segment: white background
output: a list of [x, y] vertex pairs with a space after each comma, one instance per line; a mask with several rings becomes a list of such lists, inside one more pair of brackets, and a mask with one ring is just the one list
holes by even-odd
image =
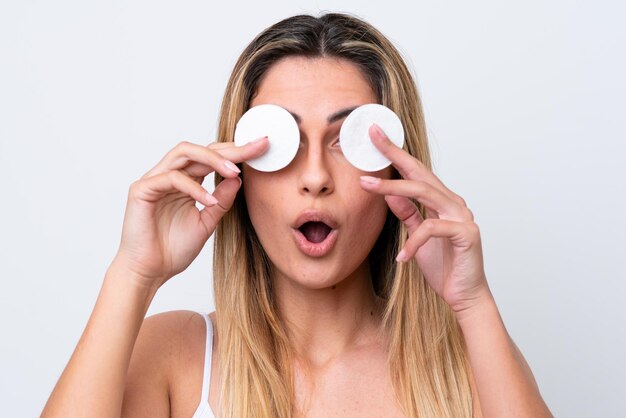
[[[413, 69], [423, 98], [437, 175], [452, 189], [465, 198], [481, 226], [488, 279], [508, 329], [532, 367], [544, 397], [556, 417], [619, 417], [625, 388], [624, 279], [626, 201], [624, 195], [626, 32], [624, 25], [625, 8], [621, 2], [526, 1], [414, 2], [410, 7], [398, 2], [256, 2], [248, 8], [241, 3], [128, 1], [105, 2], [20, 0], [0, 3], [0, 318], [1, 324], [0, 393], [3, 417], [37, 417], [71, 354], [89, 316], [108, 265], [118, 246], [128, 187], [182, 139], [203, 144], [213, 141], [221, 95], [236, 58], [253, 36], [279, 19], [301, 12], [350, 11], [373, 23], [397, 45]], [[157, 295], [148, 314], [172, 309], [212, 310], [211, 241], [189, 269], [166, 284]]]

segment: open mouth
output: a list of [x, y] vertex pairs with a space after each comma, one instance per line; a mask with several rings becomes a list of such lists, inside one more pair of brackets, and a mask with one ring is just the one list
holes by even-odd
[[325, 240], [332, 230], [332, 228], [323, 222], [310, 221], [305, 223], [298, 228], [300, 231], [309, 242], [316, 243], [320, 243]]
[[338, 240], [340, 225], [330, 213], [319, 210], [310, 209], [302, 211], [292, 225], [293, 236], [297, 248], [307, 256], [319, 258], [331, 253]]

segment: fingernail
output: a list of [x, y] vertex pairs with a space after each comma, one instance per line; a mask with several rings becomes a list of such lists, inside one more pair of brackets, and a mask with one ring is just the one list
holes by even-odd
[[207, 192], [206, 197], [206, 202], [208, 205], [209, 206], [213, 206], [219, 203], [218, 202], [218, 201], [214, 196]]
[[406, 253], [403, 248], [403, 250], [400, 251], [397, 256], [396, 259], [397, 262], [403, 262], [407, 261], [406, 258]]
[[364, 182], [370, 184], [379, 184], [381, 180], [380, 178], [369, 176], [360, 176], [360, 179]]
[[224, 162], [224, 166], [228, 169], [236, 173], [241, 173], [240, 169], [233, 163], [231, 161], [225, 160]]
[[250, 142], [253, 143], [258, 143], [263, 141], [263, 140], [268, 138], [268, 136], [265, 136], [258, 138]]

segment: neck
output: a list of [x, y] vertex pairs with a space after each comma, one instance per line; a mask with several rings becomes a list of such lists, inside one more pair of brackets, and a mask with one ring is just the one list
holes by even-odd
[[379, 334], [381, 322], [381, 304], [374, 291], [366, 260], [355, 272], [337, 284], [327, 288], [315, 289], [308, 288], [277, 274], [272, 278], [279, 309], [296, 356], [313, 366], [321, 367], [344, 353], [361, 345], [371, 343]]

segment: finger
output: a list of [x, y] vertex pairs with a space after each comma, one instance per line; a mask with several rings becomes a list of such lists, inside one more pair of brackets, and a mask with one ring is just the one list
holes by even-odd
[[[266, 136], [241, 146], [237, 146], [232, 142], [227, 142], [213, 143], [208, 146], [210, 149], [216, 151], [226, 159], [234, 163], [238, 163], [256, 158], [266, 152], [269, 148], [269, 141]], [[212, 172], [207, 166], [199, 163], [193, 163], [184, 169], [192, 176], [197, 177], [203, 177]]]
[[[223, 157], [231, 161], [238, 163], [252, 159], [253, 159], [261, 155], [269, 149], [269, 141], [267, 136], [263, 136], [242, 146], [237, 146], [232, 142], [213, 143], [210, 148], [217, 150]], [[220, 145], [222, 144], [228, 144], [226, 145]]]
[[202, 209], [201, 214], [203, 221], [209, 225], [216, 225], [227, 211], [230, 210], [242, 183], [240, 177], [230, 179], [225, 179], [218, 184], [213, 192], [213, 196], [220, 202], [216, 205]]
[[396, 258], [397, 262], [405, 262], [413, 258], [421, 246], [425, 244], [430, 238], [435, 237], [448, 238], [455, 246], [464, 247], [470, 247], [480, 240], [479, 230], [476, 224], [472, 222], [457, 222], [446, 220], [429, 218], [424, 220], [421, 224], [408, 239]]
[[421, 180], [429, 183], [440, 190], [445, 194], [462, 205], [466, 205], [464, 200], [458, 195], [446, 187], [437, 176], [420, 161], [398, 146], [391, 142], [387, 136], [378, 125], [374, 124], [369, 128], [369, 134], [372, 142], [381, 153], [391, 161], [393, 166], [396, 168], [403, 178], [413, 180]]
[[405, 224], [410, 235], [422, 222], [423, 218], [416, 205], [407, 198], [402, 196], [386, 195], [385, 199], [392, 212], [399, 220]]
[[215, 206], [219, 201], [199, 184], [185, 174], [177, 170], [155, 175], [151, 177], [141, 179], [131, 185], [131, 195], [136, 198], [154, 203], [169, 194], [180, 192], [190, 196], [193, 199], [207, 206]]
[[215, 141], [208, 144], [207, 147], [211, 149], [217, 150], [231, 147], [235, 146], [234, 141], [218, 142]]
[[384, 180], [376, 177], [366, 176], [361, 176], [361, 186], [366, 190], [380, 194], [410, 197], [414, 198], [427, 207], [437, 212], [439, 218], [461, 221], [468, 221], [473, 220], [473, 216], [467, 207], [462, 206], [438, 189], [427, 182], [416, 180]]
[[211, 171], [215, 171], [226, 178], [237, 177], [241, 170], [232, 162], [225, 158], [218, 152], [203, 146], [183, 141], [166, 154], [160, 162], [151, 170], [145, 175], [148, 177], [163, 173], [170, 171], [183, 169], [191, 162], [196, 162], [210, 168]]

